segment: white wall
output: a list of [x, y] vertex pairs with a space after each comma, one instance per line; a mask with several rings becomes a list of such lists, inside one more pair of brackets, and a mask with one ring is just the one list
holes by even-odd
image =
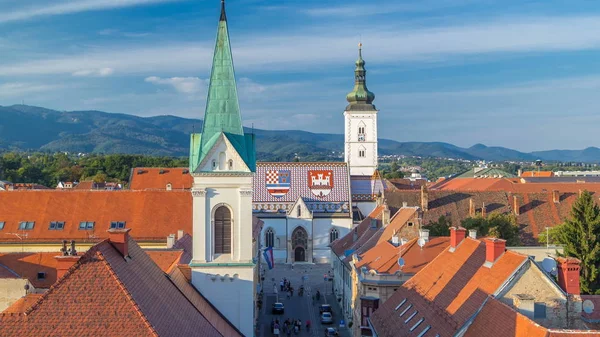
[[268, 228], [272, 228], [275, 233], [275, 246], [273, 249], [274, 258], [276, 263], [285, 263], [287, 256], [287, 241], [286, 218], [260, 218], [264, 223], [263, 228], [261, 234], [261, 242], [264, 249], [266, 246], [265, 234]]
[[25, 285], [29, 283], [27, 279], [22, 279], [18, 278], [10, 279], [0, 279], [0, 312], [4, 311], [8, 307], [22, 297], [26, 295]]
[[[345, 160], [349, 165], [350, 175], [372, 175], [377, 167], [377, 112], [349, 112], [344, 112], [345, 120]], [[365, 140], [358, 142], [358, 133], [360, 125], [365, 127]], [[365, 148], [365, 157], [359, 157], [359, 150]]]
[[335, 227], [339, 233], [338, 238], [342, 237], [348, 233], [352, 227], [353, 223], [351, 218], [319, 218], [313, 220], [314, 224], [313, 228], [314, 232], [313, 237], [313, 258], [315, 258], [318, 263], [326, 263], [331, 261], [331, 249], [329, 248], [330, 230]]

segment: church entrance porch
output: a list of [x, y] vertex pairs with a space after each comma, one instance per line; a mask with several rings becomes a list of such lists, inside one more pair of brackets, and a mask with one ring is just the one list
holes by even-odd
[[295, 251], [295, 255], [294, 262], [306, 262], [305, 255], [305, 250], [304, 248], [299, 246], [300, 247], [296, 247]]
[[307, 231], [301, 226], [297, 226], [292, 233], [288, 248], [289, 250], [288, 261], [292, 263], [297, 262], [312, 262], [312, 254], [311, 252], [312, 240], [309, 239]]

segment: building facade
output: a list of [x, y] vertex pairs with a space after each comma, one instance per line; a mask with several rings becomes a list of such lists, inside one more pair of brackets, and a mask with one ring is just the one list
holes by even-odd
[[190, 159], [190, 171], [193, 178], [192, 194], [193, 198], [193, 259], [190, 265], [193, 285], [234, 325], [246, 336], [252, 336], [255, 316], [254, 310], [255, 274], [255, 265], [252, 239], [253, 231], [252, 202], [252, 180], [255, 169], [255, 157], [254, 134], [244, 134], [239, 106], [224, 3], [222, 4], [202, 132], [191, 136]]

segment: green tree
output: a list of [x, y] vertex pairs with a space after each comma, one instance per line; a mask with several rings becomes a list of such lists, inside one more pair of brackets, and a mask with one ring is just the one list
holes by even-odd
[[443, 215], [441, 216], [440, 216], [436, 222], [431, 222], [427, 225], [423, 227], [426, 227], [424, 228], [429, 230], [430, 237], [431, 236], [449, 236], [450, 232], [449, 228], [451, 225], [451, 221]]
[[492, 212], [488, 217], [484, 218], [480, 215], [473, 217], [466, 218], [461, 222], [461, 226], [467, 229], [476, 229], [478, 236], [494, 236], [506, 240], [506, 244], [509, 246], [515, 246], [520, 244], [518, 224], [515, 216], [511, 214], [504, 214], [496, 212]]
[[563, 252], [561, 256], [575, 257], [581, 261], [581, 272], [580, 285], [582, 293], [591, 294], [600, 294], [600, 285], [598, 281], [598, 271], [600, 263], [600, 244], [599, 240], [600, 230], [600, 208], [595, 202], [590, 192], [584, 191], [573, 204], [570, 217], [562, 224], [558, 226], [552, 231], [551, 238], [555, 239], [559, 243], [563, 245]]

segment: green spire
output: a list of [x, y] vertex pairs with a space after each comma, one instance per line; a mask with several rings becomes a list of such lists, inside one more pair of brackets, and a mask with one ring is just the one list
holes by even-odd
[[350, 104], [346, 107], [346, 111], [376, 111], [375, 107], [372, 103], [375, 98], [375, 95], [367, 89], [366, 82], [366, 71], [364, 67], [365, 63], [362, 57], [362, 43], [359, 43], [359, 56], [356, 62], [355, 75], [355, 84], [352, 92], [349, 93], [346, 98]]
[[250, 169], [254, 172], [254, 144], [253, 135], [244, 135], [237, 93], [234, 69], [228, 31], [224, 0], [221, 0], [221, 12], [219, 21], [215, 47], [203, 125], [201, 134], [192, 134], [190, 154], [190, 169], [194, 172], [222, 134], [229, 140]]

